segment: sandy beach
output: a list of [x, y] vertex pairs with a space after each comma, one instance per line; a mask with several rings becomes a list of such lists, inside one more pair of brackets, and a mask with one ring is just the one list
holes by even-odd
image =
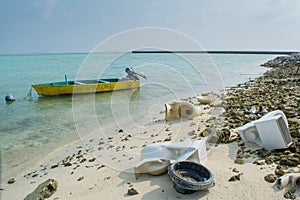
[[[279, 160], [266, 164], [266, 156], [262, 157], [258, 152], [263, 148], [254, 144], [241, 141], [237, 134], [237, 127], [253, 119], [243, 117], [246, 113], [240, 113], [239, 121], [232, 118], [232, 111], [229, 101], [235, 96], [239, 96], [238, 91], [242, 90], [243, 94], [249, 92], [251, 88], [259, 87], [256, 85], [265, 83], [263, 90], [268, 91], [276, 85], [270, 81], [280, 81], [281, 85], [291, 89], [293, 84], [293, 91], [286, 91], [293, 93], [295, 97], [299, 98], [299, 74], [294, 74], [294, 69], [286, 68], [274, 68], [262, 77], [223, 92], [215, 102], [209, 105], [198, 105], [196, 98], [191, 97], [187, 100], [200, 107], [202, 114], [191, 120], [164, 121], [165, 115], [164, 111], [159, 113], [149, 122], [145, 122], [145, 127], [113, 127], [108, 130], [109, 137], [99, 132], [95, 132], [88, 137], [61, 148], [51, 153], [33, 166], [29, 166], [26, 170], [18, 172], [13, 177], [2, 177], [1, 190], [1, 199], [23, 199], [41, 183], [49, 179], [55, 179], [58, 183], [58, 189], [49, 199], [140, 199], [148, 200], [153, 199], [284, 199], [284, 195], [288, 192], [286, 189], [280, 190], [272, 183], [265, 181], [264, 177], [269, 174], [274, 174], [279, 165], [285, 165]], [[144, 173], [140, 178], [136, 179], [133, 172], [133, 167], [139, 162], [141, 149], [147, 145], [155, 142], [172, 141], [183, 141], [188, 139], [193, 140], [205, 140], [207, 144], [207, 159], [205, 163], [201, 163], [211, 171], [214, 176], [216, 185], [210, 189], [186, 195], [176, 192], [168, 175], [152, 176]], [[293, 119], [296, 124], [290, 131], [295, 142], [296, 137], [299, 133], [299, 103], [284, 111], [289, 120]], [[300, 172], [297, 166], [286, 166], [288, 172]], [[268, 103], [264, 105], [268, 111], [279, 108], [275, 101], [272, 108]], [[258, 102], [263, 100], [257, 99], [245, 106], [259, 106]], [[279, 93], [274, 96], [270, 91], [268, 99], [280, 98]], [[139, 193], [134, 195], [129, 195], [128, 190], [133, 188]], [[223, 136], [216, 133], [224, 133], [229, 130], [230, 135], [220, 140]], [[228, 181], [232, 176], [238, 176], [240, 180]], [[241, 158], [244, 163], [236, 163], [236, 158]], [[291, 153], [298, 153], [298, 149], [294, 150], [290, 148]], [[12, 178], [16, 180], [11, 183], [6, 183]], [[238, 155], [242, 148], [243, 156]], [[290, 102], [291, 97], [283, 106]], [[262, 117], [259, 114], [256, 118]], [[300, 198], [296, 194], [295, 198]]]

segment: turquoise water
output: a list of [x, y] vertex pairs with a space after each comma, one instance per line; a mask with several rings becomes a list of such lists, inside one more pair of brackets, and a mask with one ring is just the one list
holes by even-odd
[[[274, 56], [270, 55], [222, 55], [184, 54], [180, 55], [168, 54], [136, 54], [96, 53], [92, 54], [80, 53], [71, 53], [67, 54], [38, 54], [16, 55], [0, 55], [0, 75], [2, 83], [0, 90], [2, 97], [0, 104], [1, 119], [0, 124], [0, 138], [2, 173], [7, 174], [13, 169], [39, 158], [57, 148], [86, 135], [100, 127], [104, 128], [113, 124], [132, 123], [133, 126], [142, 126], [160, 111], [164, 109], [164, 103], [170, 101], [197, 95], [202, 92], [211, 90], [218, 91], [256, 77], [260, 75], [268, 69], [258, 66]], [[63, 81], [65, 73], [69, 80], [80, 79], [106, 78], [115, 77], [120, 78], [125, 76], [124, 70], [125, 66], [134, 67], [136, 71], [147, 75], [147, 80], [141, 79], [141, 87], [139, 90], [74, 96], [46, 97], [39, 97], [34, 90], [31, 98], [23, 99], [29, 91], [33, 82], [38, 83], [58, 81]], [[16, 98], [15, 102], [7, 104], [3, 98], [10, 93]]]

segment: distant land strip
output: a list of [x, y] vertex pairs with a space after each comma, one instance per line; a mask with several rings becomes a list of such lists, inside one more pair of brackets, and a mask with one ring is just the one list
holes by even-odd
[[221, 50], [203, 51], [175, 51], [157, 50], [135, 50], [131, 52], [134, 53], [193, 53], [206, 54], [204, 53], [211, 54], [269, 54], [276, 55], [274, 54], [288, 55], [300, 53], [300, 51], [246, 51], [240, 50], [242, 51], [236, 50]]

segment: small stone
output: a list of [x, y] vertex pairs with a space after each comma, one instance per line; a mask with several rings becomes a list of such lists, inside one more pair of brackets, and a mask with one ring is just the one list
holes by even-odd
[[283, 158], [280, 160], [280, 164], [283, 165], [294, 166], [298, 166], [296, 165], [300, 164], [300, 160], [298, 158], [294, 157], [286, 157], [288, 158]]
[[98, 167], [97, 170], [101, 169], [102, 168], [106, 166], [104, 165], [102, 165]]
[[265, 158], [266, 165], [267, 163], [269, 165], [274, 163], [274, 162], [279, 160], [281, 158], [278, 156], [269, 156]]
[[59, 166], [59, 162], [58, 164], [53, 165], [52, 164], [51, 169], [57, 168]]
[[14, 178], [10, 178], [7, 183], [10, 184], [12, 184], [16, 182], [16, 179]]
[[285, 155], [288, 155], [292, 153], [288, 150], [286, 150], [282, 153]]
[[210, 134], [208, 130], [209, 129], [206, 129], [202, 131], [199, 135], [201, 137], [206, 137]]
[[277, 176], [273, 174], [269, 174], [265, 176], [264, 179], [266, 181], [270, 183], [274, 183], [277, 179]]
[[78, 181], [80, 181], [84, 179], [84, 176], [80, 176], [77, 180]]
[[284, 198], [289, 199], [296, 199], [296, 198], [295, 194], [294, 194], [289, 191], [284, 194]]
[[73, 169], [75, 170], [76, 169], [79, 167], [80, 167], [80, 165], [76, 165]]
[[234, 160], [234, 163], [239, 164], [244, 164], [245, 162], [245, 161], [239, 158], [236, 158], [235, 162]]
[[288, 170], [284, 169], [276, 169], [275, 172], [276, 175], [280, 175], [281, 176], [288, 173]]
[[240, 146], [245, 146], [245, 143], [241, 143], [237, 145], [239, 146], [242, 147]]
[[228, 181], [231, 182], [236, 181], [240, 181], [240, 176], [243, 174], [241, 173], [236, 175], [235, 175], [231, 177]]
[[243, 149], [239, 149], [237, 152], [237, 154], [236, 158], [240, 158], [240, 159], [244, 157], [244, 153]]
[[134, 195], [138, 194], [137, 190], [135, 188], [132, 188], [128, 189], [128, 192], [126, 192], [130, 195]]
[[118, 131], [119, 133], [123, 132], [123, 129], [119, 129]]
[[66, 162], [62, 164], [65, 166], [63, 167], [68, 167], [72, 165], [72, 163], [70, 162]]
[[235, 168], [234, 167], [232, 171], [236, 173], [239, 173], [239, 171]]
[[271, 155], [273, 153], [271, 152], [273, 151], [264, 149], [260, 149], [258, 150], [257, 151], [257, 156], [258, 154], [261, 158], [265, 158]]

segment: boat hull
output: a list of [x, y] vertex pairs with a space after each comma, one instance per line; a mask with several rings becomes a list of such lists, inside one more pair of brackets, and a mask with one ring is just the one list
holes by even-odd
[[[71, 81], [67, 84], [64, 82], [59, 82], [40, 84], [32, 84], [32, 86], [36, 91], [39, 95], [48, 96], [65, 95], [76, 94], [95, 93], [104, 92], [108, 92], [118, 90], [123, 90], [139, 88], [140, 86], [140, 80], [117, 81], [112, 81], [110, 82], [109, 80], [101, 82], [95, 81], [91, 81], [88, 80], [84, 81], [77, 81], [75, 82]], [[86, 83], [87, 81], [92, 82], [90, 83]], [[91, 83], [94, 82], [96, 83]]]

